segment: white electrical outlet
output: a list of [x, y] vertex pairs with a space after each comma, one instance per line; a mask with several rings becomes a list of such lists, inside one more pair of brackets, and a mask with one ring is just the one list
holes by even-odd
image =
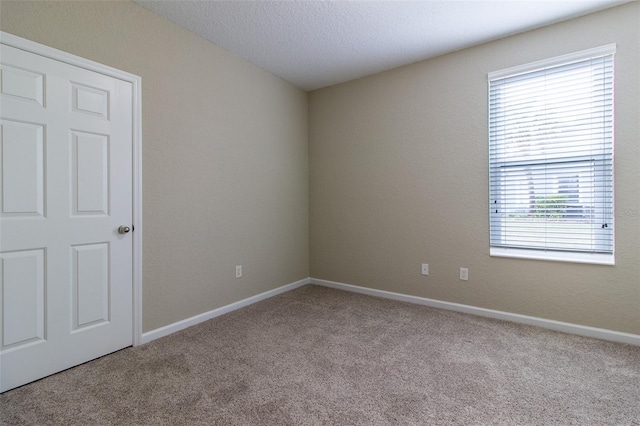
[[421, 267], [421, 274], [424, 275], [428, 275], [429, 273], [429, 265], [423, 263]]
[[237, 265], [236, 268], [236, 278], [238, 278], [242, 277], [243, 272], [242, 271], [242, 265]]
[[460, 268], [460, 277], [459, 275], [460, 280], [467, 281], [469, 278], [469, 273], [468, 268]]

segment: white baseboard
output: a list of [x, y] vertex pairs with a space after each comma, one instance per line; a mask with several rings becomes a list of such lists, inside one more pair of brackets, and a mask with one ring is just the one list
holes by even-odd
[[486, 317], [530, 325], [562, 332], [616, 342], [640, 346], [640, 335], [632, 334], [535, 317], [455, 303], [369, 288], [315, 278], [306, 278], [198, 315], [142, 334], [141, 345], [197, 324], [255, 303], [300, 287], [309, 284], [314, 284], [346, 291], [395, 300]]
[[171, 334], [208, 320], [244, 307], [269, 298], [289, 291], [310, 283], [310, 279], [306, 278], [274, 289], [227, 305], [168, 325], [142, 334], [141, 344], [144, 344], [154, 340]]
[[616, 342], [640, 346], [640, 335], [620, 332], [541, 318], [483, 308], [432, 299], [385, 291], [314, 278], [310, 278], [310, 283], [332, 288], [379, 297], [460, 312], [486, 317], [530, 325], [562, 332]]

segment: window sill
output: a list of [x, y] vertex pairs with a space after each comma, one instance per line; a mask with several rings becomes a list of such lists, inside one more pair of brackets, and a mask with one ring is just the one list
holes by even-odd
[[615, 265], [615, 259], [613, 254], [589, 253], [566, 252], [533, 250], [523, 249], [490, 247], [490, 257], [504, 257], [525, 259], [540, 260], [564, 262], [593, 264], [604, 265]]

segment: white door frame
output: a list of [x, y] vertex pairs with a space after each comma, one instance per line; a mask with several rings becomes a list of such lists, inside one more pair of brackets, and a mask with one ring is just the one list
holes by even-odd
[[133, 174], [132, 178], [133, 186], [133, 210], [132, 214], [134, 230], [132, 234], [133, 254], [133, 273], [132, 277], [133, 287], [132, 299], [133, 303], [133, 347], [142, 344], [142, 152], [141, 109], [142, 105], [141, 98], [141, 77], [74, 55], [56, 49], [4, 32], [0, 30], [0, 43], [58, 61], [99, 73], [128, 82], [132, 84], [132, 144]]

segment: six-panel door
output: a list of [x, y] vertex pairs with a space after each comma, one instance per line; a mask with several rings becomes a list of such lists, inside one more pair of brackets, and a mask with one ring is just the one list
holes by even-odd
[[125, 347], [132, 345], [132, 234], [118, 234], [118, 226], [132, 224], [132, 88], [130, 83], [1, 44], [0, 69], [0, 288], [0, 391], [4, 391]]

